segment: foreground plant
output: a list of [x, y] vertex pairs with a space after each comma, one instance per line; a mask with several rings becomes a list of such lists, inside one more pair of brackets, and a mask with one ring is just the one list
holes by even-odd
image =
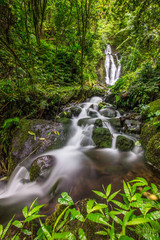
[[[39, 210], [45, 205], [36, 206], [36, 200], [31, 206], [29, 210], [26, 206], [22, 211], [25, 218], [23, 222], [16, 220], [13, 223], [13, 217], [4, 230], [2, 225], [0, 225], [0, 233], [1, 239], [12, 239], [10, 238], [4, 238], [7, 236], [9, 227], [13, 224], [19, 231], [11, 238], [15, 240], [21, 239], [19, 237], [22, 233], [29, 236], [26, 239], [33, 233], [25, 228], [25, 224], [31, 222], [38, 217], [41, 227], [37, 232], [37, 237], [32, 239], [38, 240], [67, 239], [74, 240], [78, 239], [83, 240], [87, 240], [87, 234], [84, 227], [88, 222], [95, 223], [103, 230], [97, 231], [95, 229], [95, 234], [100, 236], [105, 239], [116, 240], [133, 240], [135, 239], [129, 236], [135, 236], [139, 239], [154, 240], [160, 239], [160, 227], [159, 223], [160, 219], [160, 208], [158, 200], [160, 197], [160, 193], [156, 185], [152, 183], [150, 187], [144, 178], [137, 178], [129, 182], [123, 182], [123, 186], [124, 192], [120, 194], [120, 190], [111, 194], [111, 184], [108, 185], [106, 189], [103, 185], [103, 192], [97, 191], [92, 191], [102, 199], [104, 203], [99, 203], [93, 199], [88, 200], [86, 204], [86, 214], [82, 214], [80, 209], [75, 205], [71, 197], [65, 191], [60, 195], [63, 196], [57, 200], [63, 207], [60, 213], [56, 219], [53, 226], [47, 226], [39, 219], [45, 215], [38, 215]], [[116, 196], [122, 197], [121, 201], [115, 200]], [[71, 227], [65, 232], [65, 228], [69, 223]], [[77, 221], [77, 225], [73, 221], [73, 220]]]

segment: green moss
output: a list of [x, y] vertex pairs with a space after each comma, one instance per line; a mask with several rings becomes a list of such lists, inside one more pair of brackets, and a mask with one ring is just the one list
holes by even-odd
[[98, 128], [97, 128], [93, 130], [93, 134], [92, 137], [94, 142], [96, 146], [96, 147], [103, 148], [110, 148], [112, 144], [112, 137], [110, 132], [109, 129], [104, 128], [100, 127]]
[[127, 138], [123, 136], [118, 136], [116, 140], [116, 148], [117, 148], [122, 151], [128, 151], [132, 150], [134, 146], [134, 142], [130, 139]]
[[160, 133], [157, 133], [156, 135], [151, 138], [147, 146], [146, 153], [146, 159], [149, 163], [150, 162], [156, 167], [160, 169]]
[[148, 113], [153, 113], [159, 110], [160, 110], [160, 99], [158, 99], [148, 104], [149, 108], [147, 110]]
[[39, 177], [40, 173], [40, 166], [37, 165], [37, 164], [33, 164], [35, 165], [31, 166], [30, 173], [30, 181], [34, 181]]
[[140, 141], [144, 149], [146, 149], [147, 145], [149, 141], [157, 132], [157, 127], [154, 123], [154, 121], [149, 121], [151, 122], [145, 123], [145, 124], [142, 128], [140, 136]]

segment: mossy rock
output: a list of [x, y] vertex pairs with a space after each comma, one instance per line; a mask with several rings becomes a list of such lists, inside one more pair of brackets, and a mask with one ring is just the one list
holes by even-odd
[[80, 119], [79, 119], [77, 124], [79, 125], [77, 126], [84, 126], [88, 125], [93, 124], [95, 123], [95, 119], [92, 119], [88, 117]]
[[149, 108], [147, 109], [147, 113], [154, 113], [159, 110], [160, 110], [160, 99], [158, 99], [148, 104]]
[[[71, 232], [77, 238], [75, 239], [79, 239], [78, 234], [79, 227], [83, 229], [88, 240], [93, 240], [93, 239], [97, 240], [101, 240], [106, 239], [106, 236], [96, 235], [95, 232], [104, 230], [102, 224], [100, 224], [93, 222], [88, 219], [85, 220], [85, 223], [82, 222], [76, 219], [72, 220], [69, 220], [70, 215], [69, 214], [68, 220], [64, 225], [62, 228], [62, 231], [65, 232]], [[57, 209], [51, 216], [47, 218], [45, 224], [50, 226], [53, 228], [54, 225], [57, 219], [64, 210], [65, 210], [66, 206], [64, 205], [59, 205]], [[89, 199], [84, 199], [82, 200], [81, 200], [76, 203], [75, 202], [75, 206], [71, 206], [71, 208], [75, 208], [74, 207], [86, 218], [87, 215], [86, 206]], [[64, 219], [63, 215], [62, 218], [60, 220], [58, 225], [61, 224]]]
[[88, 111], [88, 115], [93, 118], [96, 118], [98, 115], [97, 111], [93, 109], [90, 108]]
[[102, 109], [99, 111], [102, 116], [112, 118], [117, 116], [117, 114], [115, 110], [111, 108], [107, 107], [108, 108]]
[[111, 118], [113, 119], [109, 119], [109, 121], [113, 127], [114, 127], [118, 130], [120, 130], [121, 126], [121, 122], [119, 118]]
[[149, 141], [147, 145], [146, 152], [145, 156], [147, 161], [153, 164], [156, 168], [160, 169], [160, 133], [158, 133], [152, 137]]
[[96, 120], [94, 124], [95, 127], [102, 127], [103, 125], [103, 123], [101, 119], [96, 119]]
[[157, 132], [157, 125], [154, 124], [154, 121], [150, 121], [150, 122], [145, 123], [143, 127], [142, 128], [140, 136], [140, 141], [143, 148], [146, 149], [147, 147], [147, 145], [149, 141]]
[[99, 128], [95, 128], [93, 131], [92, 137], [94, 142], [96, 146], [96, 147], [101, 148], [110, 148], [112, 144], [112, 137], [110, 132], [109, 129], [100, 127]]
[[50, 174], [52, 168], [55, 164], [56, 160], [54, 156], [48, 155], [44, 156], [39, 157], [33, 161], [33, 162], [30, 169], [30, 181], [36, 181], [34, 180], [40, 181], [42, 180], [43, 182], [43, 179], [48, 177]]
[[65, 111], [61, 113], [60, 113], [59, 117], [62, 118], [69, 118], [69, 120], [72, 116], [72, 113], [69, 111]]
[[72, 115], [76, 116], [75, 117], [79, 116], [80, 112], [81, 114], [82, 108], [78, 107], [74, 106], [76, 107], [72, 107], [71, 110]]
[[127, 138], [124, 136], [119, 135], [118, 137], [117, 135], [116, 144], [116, 148], [117, 148], [121, 151], [129, 151], [133, 149], [134, 145], [134, 143], [131, 139]]

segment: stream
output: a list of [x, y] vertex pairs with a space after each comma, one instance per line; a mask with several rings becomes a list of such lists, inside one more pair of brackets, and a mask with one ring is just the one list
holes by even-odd
[[[22, 161], [16, 168], [11, 176], [9, 181], [0, 191], [0, 221], [3, 222], [14, 214], [22, 209], [25, 205], [29, 205], [37, 196], [40, 203], [48, 203], [48, 209], [51, 209], [56, 203], [61, 192], [67, 191], [72, 197], [75, 202], [86, 197], [94, 197], [92, 190], [102, 190], [102, 183], [105, 187], [111, 183], [113, 192], [121, 188], [123, 180], [131, 180], [136, 177], [143, 177], [156, 183], [159, 181], [152, 171], [144, 164], [144, 152], [141, 146], [134, 145], [133, 151], [119, 151], [116, 147], [116, 140], [119, 135], [125, 136], [135, 142], [137, 141], [137, 137], [124, 134], [121, 130], [117, 130], [110, 122], [110, 117], [106, 117], [101, 113], [104, 111], [99, 110], [98, 105], [103, 99], [99, 97], [94, 97], [84, 103], [77, 105], [81, 109], [81, 113], [77, 116], [72, 116], [69, 134], [67, 143], [65, 147], [58, 149], [49, 151], [35, 157], [38, 158], [49, 158], [53, 160], [53, 164], [49, 169], [49, 173], [46, 174], [44, 180], [30, 182], [29, 169], [35, 158], [31, 158], [30, 160]], [[95, 122], [97, 119], [101, 119], [103, 128], [109, 128], [112, 138], [111, 148], [96, 148], [92, 138], [93, 130], [95, 127]], [[115, 110], [115, 119], [121, 116], [119, 112]], [[108, 107], [108, 109], [112, 109], [112, 107]]]

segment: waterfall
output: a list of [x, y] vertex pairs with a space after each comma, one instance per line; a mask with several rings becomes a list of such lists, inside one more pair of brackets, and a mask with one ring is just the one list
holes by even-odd
[[[120, 59], [118, 59], [117, 53], [115, 53], [117, 54], [112, 54], [112, 50], [110, 45], [108, 43], [105, 50], [106, 59], [105, 57], [105, 62], [106, 78], [106, 84], [113, 85], [114, 85], [117, 80], [119, 79], [120, 75], [121, 68]], [[115, 59], [114, 56], [114, 55], [115, 55]]]

